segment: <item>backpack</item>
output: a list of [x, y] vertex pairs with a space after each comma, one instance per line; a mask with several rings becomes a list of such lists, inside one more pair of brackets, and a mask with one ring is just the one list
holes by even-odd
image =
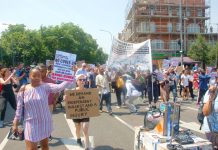
[[116, 82], [116, 87], [120, 89], [124, 87], [125, 84], [123, 78], [121, 77], [119, 77]]

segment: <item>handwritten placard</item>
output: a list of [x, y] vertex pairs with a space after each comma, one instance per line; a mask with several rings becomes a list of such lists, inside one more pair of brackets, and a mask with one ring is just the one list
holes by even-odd
[[66, 90], [65, 93], [66, 97], [66, 101], [65, 105], [66, 115], [68, 119], [79, 119], [83, 118], [94, 117], [99, 116], [99, 100], [98, 89], [96, 88], [91, 88], [93, 89], [77, 90]]

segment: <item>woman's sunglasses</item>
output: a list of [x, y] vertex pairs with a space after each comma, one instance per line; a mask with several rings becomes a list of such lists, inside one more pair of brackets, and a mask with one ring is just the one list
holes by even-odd
[[85, 82], [87, 80], [85, 79], [79, 79], [77, 80]]

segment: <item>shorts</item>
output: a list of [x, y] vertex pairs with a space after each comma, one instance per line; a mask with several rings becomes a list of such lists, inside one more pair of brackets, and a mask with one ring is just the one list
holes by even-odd
[[83, 118], [81, 119], [73, 119], [74, 124], [75, 123], [88, 122], [90, 121], [90, 118]]

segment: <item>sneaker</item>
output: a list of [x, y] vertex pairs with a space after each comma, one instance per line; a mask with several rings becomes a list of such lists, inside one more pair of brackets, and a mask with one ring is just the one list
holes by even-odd
[[48, 139], [49, 139], [50, 142], [52, 140], [52, 136], [50, 135]]
[[37, 148], [40, 148], [41, 146], [40, 142], [37, 143]]
[[118, 106], [116, 107], [119, 109], [122, 107]]
[[0, 128], [3, 128], [4, 126], [3, 121], [0, 121]]
[[77, 139], [77, 143], [81, 148], [83, 146], [82, 143], [81, 139]]
[[109, 115], [112, 115], [114, 113], [111, 111], [110, 110]]
[[104, 111], [100, 110], [98, 111], [101, 113]]

